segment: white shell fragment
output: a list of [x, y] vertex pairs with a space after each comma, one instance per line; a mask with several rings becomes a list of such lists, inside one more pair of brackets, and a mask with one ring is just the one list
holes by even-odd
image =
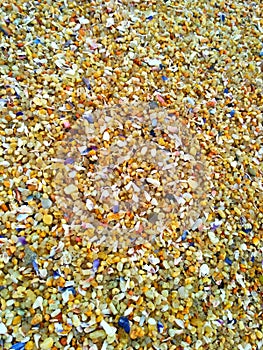
[[41, 310], [42, 312], [43, 310], [43, 299], [44, 301], [43, 297], [39, 296], [38, 296], [33, 304], [33, 309], [35, 309], [40, 308]]
[[157, 187], [161, 186], [160, 185], [160, 181], [152, 178], [147, 177], [149, 178], [145, 179], [147, 180], [147, 182]]
[[112, 336], [116, 333], [117, 329], [117, 328], [114, 327], [109, 325], [106, 321], [102, 320], [100, 324], [101, 326], [104, 330], [108, 336]]
[[106, 22], [106, 27], [108, 28], [114, 25], [115, 22], [113, 17], [109, 17]]
[[7, 328], [3, 322], [0, 322], [0, 334], [5, 335], [7, 334]]
[[159, 66], [162, 62], [162, 61], [158, 59], [154, 59], [147, 58], [146, 57], [144, 61], [150, 66]]
[[207, 264], [202, 264], [204, 265], [201, 265], [199, 272], [199, 277], [201, 277], [208, 276], [210, 272], [210, 270]]
[[87, 199], [86, 202], [86, 206], [88, 210], [93, 210], [94, 209], [94, 205], [92, 201], [89, 199]]

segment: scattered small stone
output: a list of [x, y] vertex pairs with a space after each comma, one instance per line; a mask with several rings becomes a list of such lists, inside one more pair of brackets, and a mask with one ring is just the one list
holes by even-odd
[[49, 214], [45, 214], [43, 217], [43, 221], [46, 225], [50, 226], [52, 224], [53, 220], [53, 216]]
[[40, 345], [40, 349], [45, 350], [50, 350], [52, 347], [54, 343], [54, 340], [50, 337], [46, 338]]
[[263, 284], [262, 267], [263, 208], [262, 173], [262, 77], [263, 67], [261, 1], [208, 2], [194, 1], [174, 3], [170, 1], [82, 1], [48, 1], [28, 2], [11, 0], [2, 4], [0, 22], [1, 60], [0, 109], [0, 349], [22, 350], [67, 348], [112, 350], [131, 349], [205, 349], [219, 343], [218, 348], [258, 349], [263, 346], [262, 299], [259, 291]]

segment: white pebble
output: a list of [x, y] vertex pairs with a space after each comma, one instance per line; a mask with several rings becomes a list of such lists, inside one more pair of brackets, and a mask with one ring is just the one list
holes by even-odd
[[160, 182], [158, 180], [151, 178], [148, 177], [146, 180], [147, 180], [147, 182], [155, 186], [159, 187], [160, 186]]
[[39, 307], [40, 307], [41, 311], [43, 311], [43, 297], [39, 296], [38, 296], [35, 301], [33, 305], [33, 309], [35, 309]]
[[207, 264], [202, 264], [204, 265], [201, 265], [199, 273], [199, 277], [201, 277], [209, 275], [210, 270]]
[[188, 182], [189, 186], [194, 190], [198, 187], [198, 183], [195, 181], [191, 179], [189, 179]]
[[94, 209], [94, 205], [92, 201], [89, 199], [87, 199], [86, 202], [86, 206], [88, 210], [93, 210]]
[[162, 62], [160, 60], [156, 59], [145, 58], [147, 59], [143, 60], [150, 66], [159, 66]]
[[158, 204], [157, 200], [154, 198], [151, 200], [151, 204], [157, 206]]
[[188, 298], [189, 294], [185, 287], [183, 286], [182, 286], [178, 289], [178, 293], [181, 298], [186, 299]]
[[192, 198], [192, 195], [189, 193], [187, 192], [183, 194], [183, 198], [187, 201], [185, 202], [189, 202]]
[[5, 325], [3, 324], [5, 323], [0, 322], [0, 334], [6, 335], [7, 333], [7, 329]]
[[147, 201], [150, 202], [151, 201], [151, 197], [149, 193], [145, 191], [144, 190], [144, 194]]
[[148, 149], [145, 145], [141, 150], [141, 155], [145, 155], [147, 153]]
[[120, 273], [123, 269], [123, 264], [121, 261], [117, 263], [117, 269]]
[[71, 184], [67, 186], [67, 188], [66, 186], [64, 190], [65, 194], [69, 195], [73, 193], [78, 191], [78, 189], [75, 185]]
[[112, 26], [112, 24], [113, 26], [115, 22], [113, 17], [109, 17], [106, 22], [106, 27], [108, 28]]
[[157, 322], [156, 321], [154, 318], [149, 318], [148, 320], [148, 324], [151, 325], [156, 325]]
[[112, 336], [116, 333], [117, 329], [116, 328], [109, 325], [106, 321], [102, 320], [100, 324], [100, 325], [104, 330], [108, 336]]
[[75, 327], [79, 327], [81, 323], [79, 317], [78, 316], [74, 314], [72, 317], [72, 322], [74, 326]]
[[103, 140], [105, 141], [109, 141], [110, 140], [110, 136], [109, 132], [105, 131], [103, 135]]
[[194, 224], [191, 229], [194, 230], [196, 230], [202, 223], [202, 219], [198, 219]]
[[213, 244], [217, 244], [219, 241], [220, 240], [216, 237], [214, 232], [213, 231], [209, 231], [208, 234], [208, 236], [210, 240]]
[[175, 319], [175, 323], [181, 328], [185, 328], [184, 322], [180, 319]]

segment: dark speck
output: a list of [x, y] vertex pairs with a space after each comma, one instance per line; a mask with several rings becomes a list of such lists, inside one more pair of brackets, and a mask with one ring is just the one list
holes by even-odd
[[153, 129], [150, 131], [150, 135], [154, 137], [156, 137], [156, 134]]
[[242, 227], [242, 231], [246, 233], [250, 233], [252, 230], [252, 228], [248, 228]]

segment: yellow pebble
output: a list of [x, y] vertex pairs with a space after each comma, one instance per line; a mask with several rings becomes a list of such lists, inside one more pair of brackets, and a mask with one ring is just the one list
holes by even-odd
[[49, 287], [51, 287], [53, 284], [53, 278], [49, 278], [46, 282], [46, 286]]
[[45, 350], [50, 350], [52, 348], [54, 341], [51, 337], [47, 337], [49, 338], [46, 338], [42, 344], [40, 345], [40, 349]]
[[98, 317], [97, 315], [96, 322], [99, 323], [103, 320], [103, 315], [99, 315]]
[[34, 348], [34, 342], [32, 341], [28, 341], [25, 346], [25, 350], [33, 350]]
[[57, 285], [60, 287], [64, 287], [66, 281], [65, 280], [63, 277], [59, 277], [57, 281]]
[[255, 332], [258, 339], [262, 339], [263, 337], [263, 333], [261, 331], [257, 330]]
[[44, 317], [40, 314], [35, 314], [31, 321], [31, 325], [36, 325], [42, 322], [43, 318]]
[[165, 142], [163, 138], [159, 138], [158, 143], [163, 146], [165, 145]]
[[260, 241], [258, 237], [253, 237], [252, 242], [254, 243], [252, 244], [258, 245]]
[[241, 214], [241, 212], [239, 208], [238, 207], [234, 207], [235, 214], [236, 213], [239, 217]]
[[43, 222], [47, 225], [51, 225], [53, 220], [53, 216], [49, 214], [45, 214], [43, 217]]
[[15, 326], [16, 325], [20, 324], [21, 322], [21, 316], [18, 316], [14, 317], [12, 324]]
[[218, 210], [218, 214], [219, 214], [221, 218], [225, 219], [226, 217], [226, 215], [224, 211], [222, 210]]

